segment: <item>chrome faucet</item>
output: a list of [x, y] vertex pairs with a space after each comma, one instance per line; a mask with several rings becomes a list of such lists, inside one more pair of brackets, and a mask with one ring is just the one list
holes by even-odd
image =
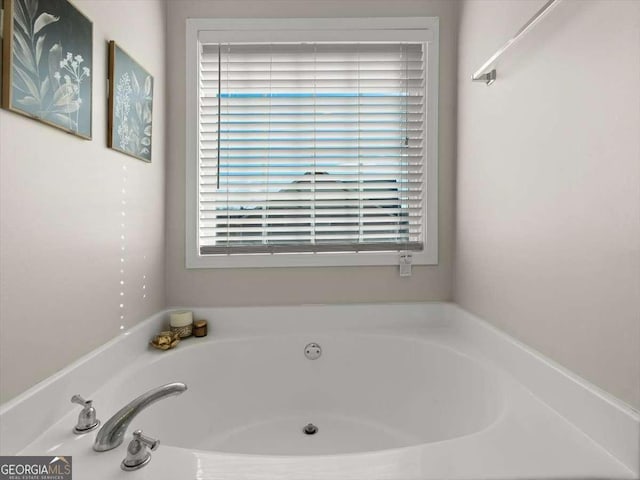
[[107, 451], [117, 447], [122, 443], [127, 429], [132, 420], [143, 410], [155, 402], [168, 396], [177, 395], [183, 393], [187, 388], [186, 384], [177, 382], [164, 385], [153, 389], [141, 395], [129, 403], [112, 416], [103, 426], [99, 431], [94, 442], [93, 449], [99, 452]]

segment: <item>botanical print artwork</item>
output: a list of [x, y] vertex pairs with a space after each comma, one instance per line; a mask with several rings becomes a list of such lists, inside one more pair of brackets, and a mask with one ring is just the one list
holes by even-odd
[[0, 95], [1, 97], [2, 87], [3, 60], [2, 56], [3, 40], [4, 18], [4, 0], [0, 0]]
[[110, 42], [110, 72], [109, 76], [110, 82], [109, 146], [115, 149], [145, 161], [151, 162], [153, 94], [153, 77], [147, 72], [114, 42]]
[[11, 86], [9, 98], [10, 109], [33, 117], [85, 138], [91, 138], [92, 60], [92, 23], [85, 17], [67, 0], [6, 0], [11, 6], [12, 23], [11, 42]]

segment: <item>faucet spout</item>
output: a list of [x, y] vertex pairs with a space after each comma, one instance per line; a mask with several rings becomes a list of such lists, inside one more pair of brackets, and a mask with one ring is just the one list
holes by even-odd
[[187, 390], [187, 386], [183, 383], [177, 382], [164, 385], [148, 391], [127, 404], [110, 418], [99, 431], [94, 442], [93, 449], [99, 452], [107, 451], [117, 447], [123, 442], [126, 431], [132, 420], [143, 410], [157, 401], [166, 397], [180, 394]]

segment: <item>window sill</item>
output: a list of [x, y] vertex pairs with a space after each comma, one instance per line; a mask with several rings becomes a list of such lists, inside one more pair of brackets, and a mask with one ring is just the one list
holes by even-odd
[[[341, 253], [330, 252], [332, 253], [296, 253], [224, 255], [187, 255], [186, 267], [190, 269], [207, 268], [258, 268], [321, 267], [361, 266], [372, 266], [399, 265], [400, 257], [400, 252], [377, 252], [355, 253], [351, 252]], [[412, 252], [412, 265], [438, 265], [437, 254], [424, 251], [422, 252]]]

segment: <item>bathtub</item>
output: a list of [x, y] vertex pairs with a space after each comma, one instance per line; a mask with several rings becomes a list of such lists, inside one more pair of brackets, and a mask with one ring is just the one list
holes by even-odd
[[[638, 414], [452, 304], [406, 304], [394, 305], [316, 306], [221, 309], [195, 309], [196, 316], [210, 319], [210, 335], [185, 340], [175, 349], [164, 353], [147, 347], [148, 338], [167, 319], [163, 311], [0, 409], [0, 454], [72, 455], [75, 479], [283, 479], [318, 478], [335, 479], [638, 478]], [[136, 428], [162, 442], [149, 464], [137, 472], [123, 472], [119, 468], [126, 446], [100, 454], [91, 450], [95, 432], [79, 436], [70, 433], [78, 413], [68, 401], [75, 392], [91, 397], [103, 423], [117, 410], [138, 395], [154, 387], [176, 381], [187, 383], [187, 392], [152, 405], [134, 419], [126, 435], [125, 446]], [[322, 348], [318, 359], [307, 358], [305, 347], [314, 342]], [[318, 430], [311, 434], [304, 427], [311, 424]], [[37, 410], [36, 420], [27, 415]]]

